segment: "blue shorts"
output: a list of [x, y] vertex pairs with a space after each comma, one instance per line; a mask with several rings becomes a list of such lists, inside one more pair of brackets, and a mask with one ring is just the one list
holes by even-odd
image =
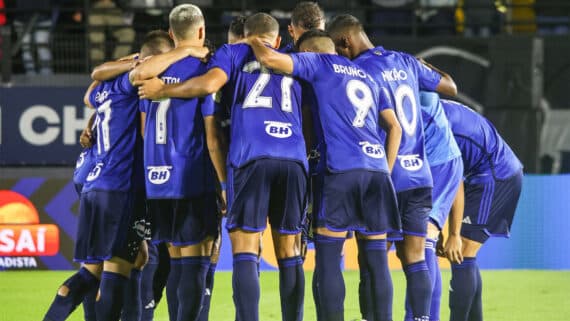
[[469, 184], [465, 183], [465, 205], [461, 235], [466, 238], [481, 243], [485, 243], [490, 236], [503, 237], [509, 237], [510, 233], [510, 229], [522, 187], [522, 181], [523, 175], [521, 171], [511, 177], [504, 180], [493, 180], [489, 182], [480, 184]]
[[[403, 234], [407, 235], [425, 237], [427, 236], [427, 225], [429, 216], [432, 206], [432, 188], [429, 187], [425, 188], [418, 188], [402, 191], [397, 193], [399, 215], [402, 223]], [[389, 240], [393, 241], [401, 239], [401, 235], [391, 233], [388, 237]]]
[[227, 217], [226, 228], [230, 231], [237, 228], [247, 231], [257, 232], [265, 230], [268, 218], [272, 228], [284, 234], [295, 234], [300, 233], [307, 200], [307, 176], [302, 164], [291, 160], [258, 159], [240, 168], [233, 168], [230, 180], [232, 200]]
[[184, 246], [197, 244], [209, 237], [216, 237], [217, 233], [217, 229], [218, 213], [215, 193], [207, 193], [200, 196], [182, 199], [149, 199], [147, 202], [149, 214], [152, 222], [152, 240], [155, 243], [168, 242], [176, 246]]
[[313, 212], [313, 227], [325, 227], [332, 231], [356, 231], [367, 235], [382, 234], [394, 231], [399, 232], [401, 226], [398, 214], [396, 197], [392, 181], [388, 173], [363, 170], [356, 170], [348, 172], [320, 174], [315, 177]]
[[98, 263], [113, 257], [118, 257], [131, 263], [135, 261], [142, 241], [145, 237], [146, 225], [147, 220], [144, 199], [142, 193], [108, 191], [92, 191], [81, 193], [80, 212], [74, 256], [75, 261], [86, 263]]
[[460, 183], [463, 177], [463, 163], [460, 156], [447, 162], [430, 167], [433, 178], [434, 184], [432, 191], [432, 209], [429, 215], [430, 221], [436, 225], [441, 230], [445, 223], [449, 214]]

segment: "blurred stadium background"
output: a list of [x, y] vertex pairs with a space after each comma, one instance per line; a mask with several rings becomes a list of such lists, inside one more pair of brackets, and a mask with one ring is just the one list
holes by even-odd
[[[339, 13], [351, 13], [361, 19], [375, 44], [412, 53], [449, 72], [455, 79], [460, 92], [458, 99], [482, 113], [492, 121], [523, 162], [526, 174], [511, 240], [492, 239], [480, 255], [481, 268], [490, 269], [570, 270], [570, 218], [568, 207], [570, 196], [570, 22], [570, 0], [403, 0], [401, 7], [383, 7], [387, 0], [328, 0], [319, 2], [329, 17]], [[92, 67], [105, 59], [112, 59], [114, 48], [123, 47], [134, 53], [145, 32], [154, 29], [168, 27], [167, 16], [172, 5], [187, 2], [178, 0], [116, 0], [114, 7], [101, 9], [97, 0], [0, 0], [0, 270], [72, 270], [78, 266], [71, 260], [79, 205], [70, 177], [79, 151], [78, 138], [91, 112], [82, 105], [83, 93], [90, 81], [89, 74]], [[207, 36], [216, 46], [225, 43], [228, 24], [237, 15], [260, 11], [269, 12], [280, 20], [285, 45], [289, 40], [286, 28], [296, 1], [222, 0], [196, 0], [191, 2], [203, 8], [207, 21]], [[356, 269], [355, 245], [351, 242], [346, 252], [345, 269]], [[570, 285], [570, 272], [559, 272], [556, 278], [543, 277], [557, 286]], [[276, 259], [269, 250], [263, 254], [262, 269], [275, 271]], [[567, 293], [545, 299], [558, 307], [570, 302]], [[94, 18], [103, 16], [120, 17], [118, 21], [103, 26]], [[529, 320], [569, 320], [566, 313]], [[225, 235], [222, 257], [230, 258], [229, 239]], [[231, 270], [231, 259], [221, 259], [219, 270]], [[0, 284], [19, 279], [0, 272]], [[271, 237], [265, 237], [264, 248], [271, 249]], [[306, 266], [310, 270], [314, 263], [310, 254]], [[524, 320], [506, 316], [492, 320]], [[496, 278], [513, 282], [506, 273]], [[397, 261], [391, 257], [392, 268], [399, 268]], [[56, 284], [48, 283], [49, 291], [54, 291]], [[0, 288], [3, 293], [15, 288]]]

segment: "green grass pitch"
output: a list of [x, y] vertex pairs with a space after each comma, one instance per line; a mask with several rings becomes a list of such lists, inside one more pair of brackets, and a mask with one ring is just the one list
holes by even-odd
[[[485, 321], [565, 321], [570, 320], [570, 271], [533, 271], [521, 270], [489, 271], [483, 270], [482, 274], [484, 283], [483, 293]], [[39, 321], [53, 298], [57, 288], [72, 272], [49, 272], [28, 271], [24, 272], [0, 272], [0, 321]], [[234, 317], [231, 289], [231, 272], [219, 272], [216, 276], [210, 321], [232, 321]], [[261, 272], [262, 293], [260, 307], [260, 321], [280, 320], [278, 285], [278, 274], [274, 272]], [[357, 289], [358, 281], [358, 273], [353, 271], [345, 272], [346, 292], [345, 309], [346, 321], [359, 317]], [[403, 304], [405, 281], [402, 271], [393, 271], [394, 287], [394, 321], [403, 320]], [[307, 272], [306, 280], [307, 286], [305, 302], [305, 320], [315, 320], [314, 306], [310, 289], [312, 274]], [[442, 321], [448, 320], [447, 291], [450, 275], [449, 271], [444, 271], [443, 276]], [[156, 321], [168, 321], [165, 302], [160, 303], [155, 316]], [[77, 321], [82, 320], [82, 308], [78, 309], [68, 320]]]

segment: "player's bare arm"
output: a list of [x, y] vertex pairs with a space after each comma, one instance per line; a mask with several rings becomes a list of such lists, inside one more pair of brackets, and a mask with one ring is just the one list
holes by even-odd
[[453, 263], [460, 263], [463, 261], [462, 248], [462, 240], [460, 234], [464, 209], [464, 187], [463, 182], [460, 182], [454, 201], [451, 208], [448, 225], [448, 237], [445, 243], [444, 252], [448, 259]]
[[94, 112], [90, 117], [88, 121], [86, 126], [82, 132], [79, 139], [80, 145], [84, 148], [88, 148], [92, 146], [92, 129], [96, 116], [96, 112]]
[[176, 62], [189, 56], [201, 59], [205, 58], [208, 54], [210, 50], [206, 47], [190, 46], [181, 46], [162, 54], [151, 56], [142, 63], [138, 64], [129, 74], [129, 78], [131, 82], [149, 79], [156, 77], [162, 73], [171, 65]]
[[457, 87], [453, 79], [450, 75], [438, 68], [430, 64], [423, 59], [419, 59], [420, 62], [432, 69], [441, 75], [442, 77], [436, 88], [436, 92], [450, 96], [457, 96]]
[[189, 98], [202, 97], [219, 91], [228, 80], [226, 73], [219, 68], [211, 68], [208, 72], [201, 76], [195, 77], [183, 82], [175, 84], [166, 84], [161, 80], [157, 78], [153, 78], [148, 80], [139, 81], [135, 81], [134, 85], [140, 87], [138, 92], [141, 99], [161, 99], [169, 97], [172, 98]]
[[401, 140], [402, 134], [402, 129], [393, 110], [391, 109], [386, 109], [381, 111], [379, 117], [379, 126], [387, 133], [385, 144], [385, 148], [387, 160], [390, 171], [392, 171], [394, 165], [396, 160]]
[[121, 58], [120, 60], [106, 62], [94, 68], [91, 74], [91, 79], [99, 81], [106, 81], [114, 78], [122, 74], [131, 70], [136, 67], [137, 61], [136, 56], [130, 59], [125, 59]]
[[275, 71], [287, 74], [292, 74], [293, 70], [293, 61], [290, 55], [281, 53], [275, 50], [270, 48], [258, 37], [252, 37], [247, 39], [247, 43], [251, 46], [258, 61], [264, 66]]
[[216, 171], [219, 182], [222, 184], [221, 193], [222, 209], [222, 213], [225, 214], [226, 206], [226, 192], [223, 184], [225, 184], [227, 180], [226, 165], [225, 167], [227, 156], [227, 147], [223, 140], [219, 138], [223, 135], [221, 135], [218, 121], [215, 118], [215, 115], [204, 117], [205, 130], [206, 134], [206, 139], [209, 155]]

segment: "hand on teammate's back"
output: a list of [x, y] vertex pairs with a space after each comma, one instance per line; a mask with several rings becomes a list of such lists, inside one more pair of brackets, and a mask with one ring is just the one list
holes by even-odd
[[161, 90], [165, 83], [160, 79], [155, 77], [151, 79], [146, 80], [136, 81], [134, 83], [135, 86], [138, 86], [138, 94], [141, 99], [145, 99], [158, 100], [162, 98]]

